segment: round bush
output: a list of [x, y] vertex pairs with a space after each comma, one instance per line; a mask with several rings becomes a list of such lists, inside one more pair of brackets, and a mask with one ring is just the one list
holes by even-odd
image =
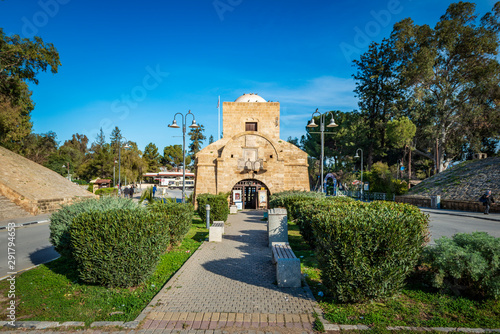
[[312, 228], [316, 239], [316, 251], [324, 285], [328, 289], [335, 299], [341, 302], [356, 302], [388, 297], [400, 292], [406, 277], [413, 269], [423, 249], [428, 238], [428, 217], [416, 208], [406, 204], [378, 202], [371, 203], [351, 202], [346, 202], [341, 205], [325, 205], [310, 212]]
[[496, 238], [484, 232], [473, 232], [472, 234], [462, 233], [455, 234], [452, 238], [442, 237], [436, 240], [436, 246], [432, 247], [426, 247], [421, 259], [421, 265], [427, 268], [427, 276], [434, 287], [446, 290], [457, 291], [475, 298], [485, 298], [500, 299], [500, 238]]
[[110, 287], [127, 287], [136, 286], [148, 278], [153, 272], [160, 258], [161, 254], [165, 252], [169, 244], [169, 230], [167, 225], [162, 222], [159, 216], [145, 209], [110, 209], [112, 210], [83, 212], [73, 219], [73, 223], [70, 229], [73, 258], [76, 260], [79, 276], [83, 281]]
[[50, 227], [50, 241], [54, 246], [56, 251], [62, 256], [67, 257], [71, 257], [71, 247], [69, 229], [75, 217], [81, 213], [92, 211], [101, 211], [115, 208], [118, 209], [132, 209], [140, 207], [130, 199], [113, 197], [106, 197], [108, 196], [98, 199], [94, 198], [80, 201], [64, 206], [58, 211], [52, 214], [50, 218], [51, 222]]

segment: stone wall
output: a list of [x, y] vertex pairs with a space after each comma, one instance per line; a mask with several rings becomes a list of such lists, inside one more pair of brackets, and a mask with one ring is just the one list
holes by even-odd
[[60, 205], [68, 203], [76, 199], [83, 198], [96, 197], [94, 195], [55, 172], [0, 146], [0, 194], [4, 196], [29, 213], [33, 215], [43, 213], [52, 212], [60, 208]]
[[232, 137], [242, 132], [246, 132], [245, 125], [246, 122], [257, 122], [258, 126], [257, 131], [269, 137], [274, 140], [279, 140], [280, 110], [280, 106], [279, 102], [223, 102], [223, 118], [224, 122], [223, 127], [223, 137], [225, 138]]
[[[474, 212], [484, 212], [484, 206], [478, 200], [477, 202], [458, 200], [440, 199], [441, 209], [454, 210]], [[431, 198], [423, 196], [396, 196], [394, 201], [398, 202], [407, 203], [421, 207], [431, 208]], [[499, 203], [494, 203], [490, 208], [490, 212], [495, 213], [500, 213], [500, 207]]]

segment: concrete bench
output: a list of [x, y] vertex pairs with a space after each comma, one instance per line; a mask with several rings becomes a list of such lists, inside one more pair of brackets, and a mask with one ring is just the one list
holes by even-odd
[[268, 219], [267, 226], [269, 246], [270, 248], [274, 242], [288, 242], [288, 229], [287, 214], [287, 210], [282, 208], [276, 208], [268, 210]]
[[290, 247], [289, 243], [280, 242], [276, 242], [272, 244], [272, 260], [276, 267], [276, 276], [278, 287], [301, 287], [301, 276], [300, 261], [295, 255]]
[[209, 231], [209, 242], [222, 242], [222, 236], [224, 233], [224, 222], [222, 221], [214, 221], [212, 225], [210, 226]]
[[231, 207], [230, 205], [230, 214], [237, 214], [238, 212], [237, 206], [236, 205], [232, 205]]

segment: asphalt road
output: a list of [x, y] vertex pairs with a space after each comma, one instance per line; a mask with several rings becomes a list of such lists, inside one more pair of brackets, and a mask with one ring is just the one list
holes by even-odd
[[[50, 234], [49, 223], [42, 223], [16, 228], [15, 243], [15, 251], [16, 271], [18, 272], [34, 266], [54, 259], [59, 256], [50, 243], [49, 238]], [[484, 231], [496, 237], [500, 237], [500, 220], [493, 221], [472, 217], [466, 217], [428, 212], [430, 216], [431, 245], [435, 244], [435, 240], [443, 236], [450, 237], [457, 233], [470, 233], [476, 231]], [[0, 251], [0, 279], [6, 277], [8, 271], [8, 253], [7, 249], [8, 243], [8, 231], [4, 228], [0, 233], [1, 246]], [[181, 190], [168, 191], [170, 196], [174, 197], [181, 198]]]
[[[24, 270], [38, 264], [45, 263], [60, 256], [54, 249], [49, 240], [50, 232], [49, 223], [43, 223], [15, 228], [14, 246], [15, 268], [17, 272]], [[10, 271], [8, 267], [8, 230], [3, 228], [0, 232], [1, 247], [0, 254], [0, 279], [5, 277]]]
[[430, 217], [430, 224], [431, 240], [430, 245], [435, 245], [435, 240], [443, 236], [451, 237], [457, 233], [471, 233], [477, 231], [483, 231], [495, 237], [500, 237], [500, 221], [494, 221], [471, 217], [467, 217], [445, 214], [429, 213]]

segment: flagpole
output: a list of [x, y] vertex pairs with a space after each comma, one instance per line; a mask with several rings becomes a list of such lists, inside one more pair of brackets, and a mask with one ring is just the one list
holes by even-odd
[[220, 95], [218, 98], [218, 138], [220, 141], [220, 132], [221, 134], [220, 125]]

